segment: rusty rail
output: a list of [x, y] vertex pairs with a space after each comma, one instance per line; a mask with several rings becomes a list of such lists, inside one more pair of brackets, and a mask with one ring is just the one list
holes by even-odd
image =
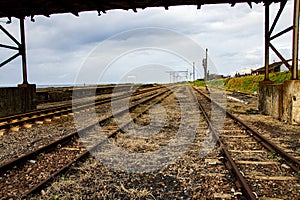
[[[43, 120], [43, 119], [59, 115], [61, 115], [85, 109], [92, 106], [96, 106], [111, 102], [111, 97], [107, 97], [107, 98], [100, 99], [95, 101], [96, 102], [87, 101], [83, 102], [79, 102], [73, 105], [71, 104], [67, 104], [49, 108], [41, 109], [34, 111], [26, 113], [9, 116], [0, 118], [0, 130], [3, 129], [7, 129], [11, 127], [21, 125], [25, 123], [33, 122], [39, 120]], [[127, 94], [113, 98], [116, 100], [121, 99], [127, 96]], [[157, 88], [147, 90], [146, 92], [152, 92], [161, 88], [162, 87], [155, 87]], [[136, 95], [138, 95], [146, 91], [143, 90], [136, 93]], [[3, 123], [3, 122], [7, 122], [8, 123]]]
[[[63, 146], [65, 144], [73, 138], [78, 136], [79, 131], [82, 134], [89, 130], [96, 125], [100, 124], [113, 117], [113, 115], [109, 115], [108, 117], [86, 127], [76, 132], [74, 132], [68, 135], [40, 148], [33, 151], [27, 153], [27, 154], [12, 160], [0, 166], [0, 171], [3, 172], [14, 166], [19, 165], [36, 156], [43, 152], [54, 149], [59, 145]], [[31, 188], [24, 194], [22, 198], [24, 198], [28, 195], [37, 191], [52, 179], [66, 170], [75, 162], [82, 159], [88, 155], [90, 151], [97, 148], [103, 142], [100, 142], [90, 149], [83, 152], [77, 157], [72, 161], [71, 161], [63, 167], [56, 171], [52, 174], [46, 179]], [[166, 94], [165, 96], [154, 103], [154, 104], [158, 103], [164, 99], [172, 93], [168, 90], [164, 90], [155, 94], [150, 97], [146, 95], [146, 99], [142, 100], [129, 107], [130, 110], [135, 108], [141, 104], [148, 102], [164, 94]], [[122, 127], [119, 128], [119, 129], [110, 134], [109, 138], [115, 137], [117, 133]], [[134, 118], [138, 117], [143, 113], [147, 111], [153, 104], [146, 108], [138, 115]], [[125, 109], [116, 113], [117, 115], [121, 114], [127, 110]]]
[[219, 107], [226, 115], [237, 122], [245, 128], [248, 132], [253, 137], [259, 142], [267, 149], [272, 152], [276, 152], [277, 153], [285, 159], [289, 165], [294, 171], [299, 172], [300, 160], [292, 156], [279, 147], [271, 141], [256, 131], [246, 124], [241, 120], [230, 113], [220, 106], [215, 102], [211, 101], [211, 100], [208, 96], [198, 89], [194, 87], [195, 90], [199, 93], [204, 96], [215, 105]]
[[[204, 108], [200, 103], [199, 100], [199, 107], [202, 112], [203, 116], [204, 116], [207, 123], [208, 123], [209, 129], [213, 135], [214, 138], [217, 142], [221, 148], [227, 160], [229, 165], [230, 165], [229, 170], [232, 170], [233, 172], [236, 176], [241, 185], [243, 190], [244, 190], [247, 197], [252, 200], [256, 200], [256, 198], [252, 190], [247, 181], [241, 173], [233, 159], [228, 151], [225, 146], [219, 138], [220, 133], [215, 129], [210, 120]], [[192, 92], [191, 93], [197, 101], [198, 99], [193, 92]], [[199, 92], [201, 94], [198, 90], [195, 91]]]
[[[66, 171], [75, 163], [80, 160], [82, 160], [90, 154], [90, 152], [96, 150], [99, 146], [105, 142], [106, 141], [101, 141], [89, 149], [83, 152], [77, 157], [72, 161], [71, 161], [63, 167], [52, 174], [46, 179], [33, 187], [24, 194], [23, 194], [22, 198], [24, 198], [31, 194], [38, 192], [42, 187], [53, 179], [53, 178]], [[170, 95], [171, 93], [170, 91], [166, 91], [155, 95], [150, 98], [136, 104], [130, 107], [130, 109], [132, 109], [138, 106], [143, 103], [145, 103], [154, 99], [166, 93], [163, 97], [152, 104], [143, 109], [138, 115], [133, 118], [132, 118], [130, 122], [128, 122], [121, 127], [111, 133], [107, 138], [114, 138], [120, 130], [121, 130], [125, 127], [132, 121], [138, 118], [139, 117], [148, 110], [154, 105], [161, 102], [162, 101]], [[85, 128], [86, 129], [79, 131], [82, 133], [81, 131], [85, 132], [86, 131], [92, 127], [98, 124], [94, 124], [90, 126]], [[99, 120], [99, 124], [114, 116], [110, 116], [100, 121]], [[124, 111], [122, 111], [116, 114], [120, 114]]]

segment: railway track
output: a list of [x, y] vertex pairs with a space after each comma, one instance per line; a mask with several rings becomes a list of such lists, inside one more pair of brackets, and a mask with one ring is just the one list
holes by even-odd
[[[205, 182], [225, 185], [224, 187], [231, 189], [231, 184], [227, 183], [226, 177], [217, 176], [220, 170], [226, 170], [225, 167], [218, 167], [212, 166], [209, 168], [199, 156], [199, 150], [201, 142], [206, 131], [206, 123], [200, 122], [203, 126], [198, 131], [199, 113], [194, 101], [190, 96], [188, 87], [178, 87], [176, 90], [176, 96], [172, 94], [164, 100], [161, 105], [166, 109], [157, 108], [154, 112], [158, 116], [162, 116], [165, 111], [167, 117], [164, 119], [149, 118], [149, 113], [145, 112], [139, 117], [134, 120], [135, 124], [146, 125], [151, 121], [153, 126], [149, 131], [155, 134], [145, 138], [140, 135], [136, 137], [126, 132], [120, 131], [111, 141], [115, 146], [120, 147], [122, 151], [139, 154], [152, 155], [142, 162], [138, 159], [129, 160], [124, 156], [124, 152], [117, 152], [112, 148], [102, 145], [99, 151], [95, 150], [90, 158], [83, 164], [78, 164], [73, 167], [54, 181], [49, 187], [43, 189], [42, 195], [47, 196], [69, 197], [74, 195], [81, 198], [102, 199], [185, 199], [193, 197], [193, 199], [203, 199], [208, 194], [202, 192], [204, 188]], [[108, 136], [118, 127], [113, 119], [102, 124], [102, 131]], [[162, 161], [168, 160], [174, 153], [183, 147], [187, 148], [175, 156], [174, 162], [167, 163], [152, 171], [148, 171], [147, 166], [151, 168]], [[132, 112], [140, 113], [150, 105], [145, 103], [134, 110]], [[158, 126], [157, 123], [163, 121], [164, 125], [159, 132], [154, 130]], [[36, 194], [31, 198], [35, 199], [44, 198], [40, 194]], [[169, 151], [162, 150], [171, 143]], [[183, 132], [178, 132], [180, 126], [184, 127]], [[181, 118], [186, 118], [184, 122], [180, 124]], [[59, 187], [59, 185], [65, 187], [65, 191]], [[115, 168], [114, 163], [121, 163]], [[184, 112], [182, 106], [186, 106]], [[105, 158], [108, 154], [110, 159]], [[180, 102], [177, 97], [181, 98]], [[135, 171], [138, 167], [139, 171]], [[215, 169], [216, 173], [212, 173]]]
[[[224, 108], [213, 102], [211, 100], [204, 92], [196, 88], [194, 88], [197, 92], [197, 97], [200, 104], [200, 108], [210, 128], [210, 132], [220, 147], [222, 152], [222, 159], [216, 160], [216, 163], [223, 163], [237, 176], [237, 186], [248, 199], [300, 199], [300, 186], [299, 171], [300, 161], [292, 155], [287, 153], [277, 146], [276, 144], [252, 129], [242, 121], [226, 111]], [[211, 123], [211, 116], [216, 119], [220, 118], [220, 121], [225, 115], [224, 126], [222, 127], [216, 127], [212, 121]], [[212, 116], [211, 112], [211, 108], [219, 110], [218, 115]]]
[[[43, 109], [40, 109], [30, 112], [14, 115], [0, 118], [0, 130], [2, 133], [6, 132], [11, 129], [15, 130], [19, 130], [22, 126], [27, 127], [31, 127], [33, 123], [41, 124], [44, 121], [50, 121], [63, 115], [69, 115], [73, 112], [79, 112], [94, 106], [101, 106], [104, 104], [110, 103], [112, 97], [108, 97], [104, 98], [96, 98], [95, 102], [92, 101], [95, 99], [89, 100], [84, 100], [84, 101], [76, 99], [76, 103], [69, 103], [62, 105], [57, 106]], [[134, 95], [145, 93], [151, 93], [160, 88], [159, 86], [155, 87], [147, 88], [136, 91]], [[113, 97], [117, 100], [118, 99], [126, 98], [128, 95], [128, 93], [122, 94], [120, 91], [120, 95]]]
[[[132, 121], [129, 121], [121, 127], [110, 125], [109, 130], [105, 130], [106, 136], [102, 139], [99, 135], [98, 125], [108, 124], [116, 116], [122, 115], [126, 112], [126, 108], [113, 115], [109, 114], [104, 118], [94, 124], [91, 124], [83, 128], [79, 131], [68, 135], [40, 148], [35, 150], [15, 159], [11, 160], [0, 166], [1, 177], [0, 182], [2, 199], [17, 198], [26, 198], [29, 194], [38, 190], [54, 177], [67, 169], [74, 163], [90, 154], [88, 153], [95, 150], [100, 146], [107, 142], [106, 137], [110, 138], [116, 137], [119, 132], [122, 132], [122, 128], [129, 125]], [[160, 102], [170, 94], [169, 90], [165, 88], [161, 88], [150, 94], [152, 95], [147, 94], [142, 97], [138, 97], [136, 101], [131, 102], [130, 110], [136, 109], [142, 104], [146, 104], [143, 109], [140, 109], [132, 118], [132, 120], [136, 120], [142, 113], [146, 112], [154, 105]], [[151, 103], [147, 105], [150, 101]]]
[[[145, 185], [151, 193], [146, 193], [150, 199], [181, 198], [210, 199], [208, 198], [231, 199], [272, 199], [299, 199], [299, 178], [298, 174], [299, 161], [289, 154], [286, 155], [279, 150], [263, 138], [259, 136], [244, 123], [227, 112], [224, 127], [216, 129], [214, 124], [205, 120], [210, 121], [210, 108], [219, 109], [215, 104], [198, 91], [195, 97], [202, 104], [201, 113], [207, 114], [200, 117], [200, 126], [195, 139], [186, 154], [180, 156], [179, 160], [158, 171], [159, 173], [129, 174], [109, 169], [106, 173], [105, 165], [92, 164], [90, 168], [101, 167], [100, 177], [95, 177], [95, 184], [98, 185], [103, 182], [107, 183], [103, 189], [107, 188], [106, 198], [110, 195], [121, 198], [128, 196], [136, 197], [140, 194], [133, 194], [134, 190], [129, 189], [135, 182]], [[126, 130], [130, 130], [131, 124], [147, 125], [151, 121], [149, 117], [149, 109], [169, 97], [170, 93], [166, 90], [160, 89], [148, 95], [141, 95], [130, 102], [130, 114], [132, 119], [121, 125], [117, 124], [114, 117], [122, 116], [126, 111], [121, 110], [114, 114], [96, 109], [101, 129], [95, 124], [85, 125], [82, 130], [55, 141], [50, 146], [46, 145], [42, 148], [25, 156], [18, 161], [14, 161], [0, 169], [1, 174], [0, 181], [3, 199], [10, 198], [25, 198], [34, 193], [41, 190], [46, 184], [76, 164], [80, 166], [79, 161], [96, 156], [100, 159], [104, 157], [102, 153], [108, 143], [112, 143], [131, 152], [137, 152], [141, 153], [155, 150], [165, 146], [178, 130], [177, 123], [179, 119], [175, 111], [172, 126], [167, 123], [166, 130], [149, 139], [138, 139], [129, 137]], [[201, 141], [205, 136], [208, 124], [211, 133], [219, 143], [222, 153], [210, 160], [208, 155], [204, 162], [199, 156], [199, 148], [203, 148]], [[203, 193], [203, 180], [209, 181], [212, 187], [218, 186], [213, 193]], [[192, 94], [187, 87], [178, 87], [179, 93], [184, 97]], [[233, 174], [238, 175], [236, 187], [231, 184]], [[120, 188], [116, 192], [116, 185], [121, 183]], [[224, 110], [220, 109], [217, 113], [225, 114]], [[170, 104], [170, 110], [174, 110], [175, 106]], [[91, 169], [82, 169], [85, 174]], [[115, 177], [108, 182], [109, 176]], [[99, 137], [99, 131], [105, 134]], [[176, 144], [174, 148], [182, 146], [180, 144]], [[131, 177], [126, 183], [125, 177]], [[191, 103], [187, 99], [182, 102]], [[64, 175], [57, 180], [62, 181]], [[136, 166], [140, 163], [131, 163]], [[111, 182], [116, 183], [110, 187]], [[48, 190], [44, 189], [42, 195]], [[225, 167], [228, 167], [228, 172]]]
[[[7, 130], [5, 134], [0, 137], [0, 165], [12, 158], [16, 158], [25, 154], [29, 151], [33, 151], [38, 148], [52, 142], [52, 141], [65, 136], [75, 131], [76, 129], [74, 122], [74, 113], [69, 113], [69, 115], [59, 115], [55, 116], [51, 123], [47, 122], [42, 122], [46, 124], [30, 124], [31, 129], [26, 128], [22, 128], [16, 132]], [[110, 107], [110, 101], [102, 104], [97, 105], [94, 107], [91, 106], [78, 112], [82, 114], [97, 110], [99, 117], [103, 117], [107, 111]], [[132, 101], [139, 100], [140, 96], [146, 96], [155, 93], [158, 88], [152, 88], [155, 90], [151, 92], [151, 88], [147, 88], [147, 90], [142, 89], [141, 91], [137, 91], [130, 96]], [[83, 122], [82, 127], [86, 126], [88, 124], [93, 122], [93, 119], [85, 118], [87, 119], [83, 119], [84, 123]], [[118, 92], [113, 99], [115, 100], [122, 99], [127, 97], [123, 95], [122, 98]], [[127, 96], [128, 99], [128, 93]]]

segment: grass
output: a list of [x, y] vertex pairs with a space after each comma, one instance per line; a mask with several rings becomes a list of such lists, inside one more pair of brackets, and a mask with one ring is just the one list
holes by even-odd
[[189, 83], [196, 86], [201, 86], [205, 87], [206, 85], [205, 81], [201, 80], [202, 81], [199, 80], [194, 81]]
[[257, 92], [258, 88], [258, 85], [260, 81], [263, 81], [264, 77], [260, 75], [261, 76], [249, 76], [237, 78], [232, 78], [227, 81], [226, 86], [225, 84], [226, 89], [237, 91], [240, 91], [246, 93], [252, 93]]
[[[252, 94], [258, 91], [258, 87], [259, 83], [260, 82], [264, 80], [264, 75], [259, 75], [255, 76], [248, 76], [236, 78], [219, 79], [211, 80], [207, 82], [203, 81], [199, 81], [191, 82], [191, 84], [198, 86], [205, 86], [206, 84], [211, 87], [224, 88], [228, 90], [237, 91], [239, 91], [245, 93]], [[291, 73], [288, 71], [284, 72], [270, 73], [270, 80], [274, 82], [274, 84], [280, 84], [284, 82], [285, 80], [289, 80], [291, 77]]]
[[276, 157], [276, 153], [274, 152], [269, 152], [269, 157], [273, 159]]

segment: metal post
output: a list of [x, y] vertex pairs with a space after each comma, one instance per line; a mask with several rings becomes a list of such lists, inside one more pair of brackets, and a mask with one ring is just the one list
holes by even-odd
[[294, 24], [293, 33], [293, 44], [292, 61], [292, 75], [291, 79], [294, 80], [298, 80], [298, 59], [299, 41], [299, 12], [300, 0], [294, 0], [294, 13], [293, 26]]
[[205, 75], [205, 80], [209, 79], [208, 78], [208, 72], [207, 74], [208, 70], [207, 72], [208, 68], [208, 50], [206, 47], [206, 55], [205, 68], [205, 72], [206, 70]]
[[26, 54], [26, 50], [25, 35], [24, 18], [20, 18], [20, 34], [21, 40], [20, 49], [20, 53], [22, 57], [22, 61], [23, 77], [23, 84], [26, 85], [28, 84], [27, 75], [27, 69]]
[[195, 81], [195, 62], [193, 62], [193, 81]]
[[207, 74], [208, 60], [208, 50], [206, 47], [206, 56], [203, 60], [203, 63], [202, 63], [204, 70], [204, 80], [207, 81], [207, 76], [208, 72]]
[[269, 26], [269, 2], [266, 2], [265, 7], [265, 75], [264, 79], [265, 81], [269, 81], [269, 49], [270, 43]]

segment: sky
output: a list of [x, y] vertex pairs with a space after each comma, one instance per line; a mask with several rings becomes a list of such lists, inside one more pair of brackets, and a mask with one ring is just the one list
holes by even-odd
[[[187, 71], [190, 79], [195, 62], [196, 78], [203, 78], [203, 72], [202, 61], [205, 56], [205, 49], [208, 49], [210, 73], [216, 73], [226, 75], [233, 75], [237, 72], [241, 72], [243, 68], [250, 68], [255, 69], [264, 65], [264, 4], [253, 4], [252, 10], [247, 3], [242, 3], [232, 7], [228, 4], [212, 5], [203, 5], [199, 11], [195, 6], [172, 6], [167, 11], [163, 8], [154, 8], [138, 9], [137, 14], [132, 11], [113, 10], [99, 16], [96, 11], [92, 12], [82, 12], [79, 17], [69, 14], [56, 14], [48, 18], [44, 16], [34, 16], [35, 22], [31, 22], [29, 18], [26, 18], [26, 34], [28, 69], [28, 81], [39, 85], [48, 84], [81, 84], [131, 82], [170, 82], [170, 71]], [[22, 82], [21, 59], [19, 58], [0, 69], [0, 86], [15, 86]], [[292, 25], [293, 2], [289, 1], [276, 28], [275, 33]], [[273, 43], [282, 54], [288, 58], [291, 58], [291, 32], [283, 37], [276, 39]], [[0, 18], [0, 24], [19, 39], [18, 20], [13, 18], [13, 24], [5, 24], [7, 18]], [[0, 62], [16, 52], [0, 48]], [[0, 44], [14, 45], [4, 34], [0, 33]], [[279, 4], [274, 4], [270, 10], [272, 19], [278, 10]], [[272, 52], [270, 62], [279, 60]]]

